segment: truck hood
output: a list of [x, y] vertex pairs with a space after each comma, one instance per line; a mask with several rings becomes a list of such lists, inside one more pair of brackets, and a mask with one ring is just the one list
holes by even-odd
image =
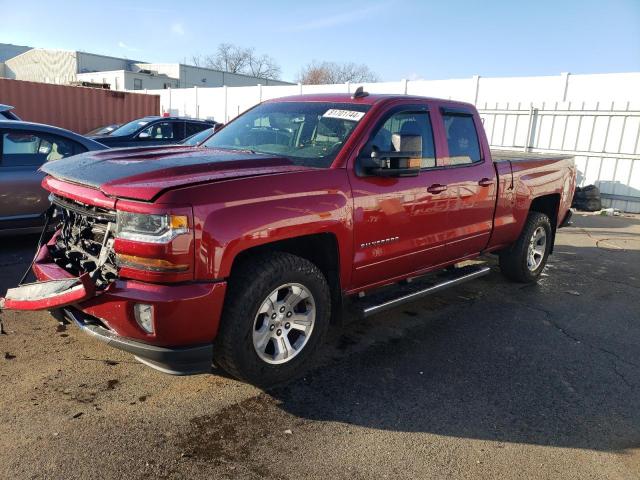
[[201, 183], [253, 176], [282, 173], [304, 170], [311, 168], [293, 164], [291, 160], [275, 156], [242, 151], [181, 146], [162, 147], [126, 148], [90, 152], [46, 163], [41, 170], [55, 178], [66, 181], [99, 189], [106, 195], [137, 200], [150, 201], [166, 190]]

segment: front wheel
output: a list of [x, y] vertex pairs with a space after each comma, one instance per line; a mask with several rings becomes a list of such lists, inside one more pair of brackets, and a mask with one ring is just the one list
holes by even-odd
[[546, 265], [552, 242], [552, 230], [550, 221], [547, 215], [539, 212], [531, 212], [528, 217], [524, 228], [518, 240], [508, 249], [500, 252], [500, 265], [502, 273], [508, 278], [515, 281], [526, 283], [533, 283], [538, 279]]
[[280, 252], [275, 252], [243, 262], [234, 273], [230, 281], [220, 330], [214, 346], [214, 357], [217, 364], [232, 375], [257, 385], [268, 387], [284, 382], [300, 374], [322, 342], [329, 324], [331, 302], [328, 284], [323, 274], [314, 264], [303, 258]]

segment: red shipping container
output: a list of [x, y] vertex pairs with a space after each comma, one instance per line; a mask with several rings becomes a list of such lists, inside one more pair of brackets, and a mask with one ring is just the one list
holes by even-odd
[[160, 99], [158, 95], [131, 93], [95, 88], [49, 84], [0, 78], [0, 103], [15, 106], [14, 112], [23, 120], [57, 126], [82, 134], [100, 126], [116, 123], [124, 123], [131, 120], [149, 115], [159, 115]]

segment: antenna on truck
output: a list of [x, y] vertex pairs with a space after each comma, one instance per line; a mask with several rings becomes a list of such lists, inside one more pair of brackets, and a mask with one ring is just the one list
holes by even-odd
[[369, 93], [365, 91], [364, 92], [363, 86], [359, 86], [352, 95], [352, 99], [364, 98], [365, 97], [369, 95]]

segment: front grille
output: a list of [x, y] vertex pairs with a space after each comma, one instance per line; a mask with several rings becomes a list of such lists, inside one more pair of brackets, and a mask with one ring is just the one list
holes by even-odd
[[117, 278], [117, 271], [113, 246], [116, 215], [114, 211], [88, 205], [54, 195], [50, 198], [55, 207], [54, 222], [58, 222], [59, 233], [54, 244], [49, 247], [49, 251], [55, 263], [74, 275], [80, 275], [88, 272], [94, 281], [98, 289], [104, 289]]

